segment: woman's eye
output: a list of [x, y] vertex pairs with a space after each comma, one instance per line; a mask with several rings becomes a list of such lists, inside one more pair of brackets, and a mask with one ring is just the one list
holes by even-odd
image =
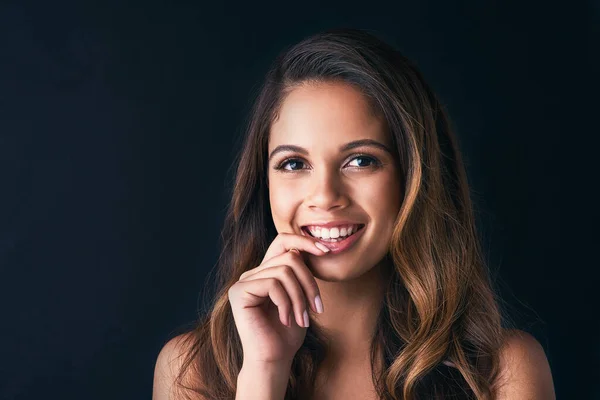
[[[365, 156], [359, 156], [352, 159], [351, 162], [353, 162], [356, 160], [367, 160], [367, 163], [363, 162], [358, 163], [357, 167], [368, 167], [376, 165], [376, 162], [377, 160], [371, 157]], [[370, 165], [365, 165], [365, 164], [369, 164]]]
[[[380, 166], [380, 162], [373, 157], [367, 156], [356, 156], [347, 164], [351, 167], [360, 169], [371, 168], [375, 168]], [[290, 172], [299, 171], [303, 169], [304, 162], [298, 159], [287, 159], [282, 162], [276, 169]], [[354, 162], [358, 165], [349, 165]], [[289, 166], [289, 168], [285, 167]]]
[[[290, 159], [281, 163], [279, 167], [277, 167], [277, 169], [281, 169], [289, 171], [291, 170], [284, 167], [287, 165], [293, 166], [292, 167], [292, 171], [295, 171], [299, 169], [293, 169], [293, 167], [298, 167], [296, 166], [304, 164], [302, 161], [294, 159]], [[298, 168], [301, 169], [303, 168]]]

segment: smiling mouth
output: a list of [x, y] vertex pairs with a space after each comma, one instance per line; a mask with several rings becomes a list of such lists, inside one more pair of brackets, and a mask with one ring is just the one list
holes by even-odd
[[363, 224], [359, 224], [359, 225], [356, 231], [355, 231], [350, 235], [345, 236], [336, 238], [328, 238], [326, 239], [314, 236], [307, 227], [302, 227], [301, 230], [309, 236], [313, 237], [323, 242], [334, 243], [341, 242], [353, 236], [357, 233], [361, 231], [367, 225]]

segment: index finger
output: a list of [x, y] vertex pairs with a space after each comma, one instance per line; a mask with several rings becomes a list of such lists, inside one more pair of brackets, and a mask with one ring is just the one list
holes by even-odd
[[280, 233], [273, 241], [269, 247], [261, 263], [262, 263], [276, 256], [283, 254], [293, 248], [316, 255], [323, 255], [330, 251], [326, 246], [320, 243], [315, 238], [295, 234], [285, 233]]

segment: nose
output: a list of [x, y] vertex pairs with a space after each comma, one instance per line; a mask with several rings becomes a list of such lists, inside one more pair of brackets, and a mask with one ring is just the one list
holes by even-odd
[[313, 209], [318, 208], [327, 211], [334, 209], [347, 207], [349, 203], [349, 199], [345, 193], [344, 185], [336, 171], [332, 171], [328, 169], [321, 169], [318, 173], [316, 169], [311, 178], [311, 182], [309, 192], [305, 198], [305, 202], [309, 208]]

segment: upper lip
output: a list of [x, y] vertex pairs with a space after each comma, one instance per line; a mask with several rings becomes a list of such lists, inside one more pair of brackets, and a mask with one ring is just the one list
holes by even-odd
[[303, 228], [310, 226], [318, 226], [322, 228], [329, 228], [342, 225], [364, 225], [363, 223], [355, 221], [343, 220], [338, 220], [340, 221], [318, 222], [314, 222], [305, 224], [300, 227]]

